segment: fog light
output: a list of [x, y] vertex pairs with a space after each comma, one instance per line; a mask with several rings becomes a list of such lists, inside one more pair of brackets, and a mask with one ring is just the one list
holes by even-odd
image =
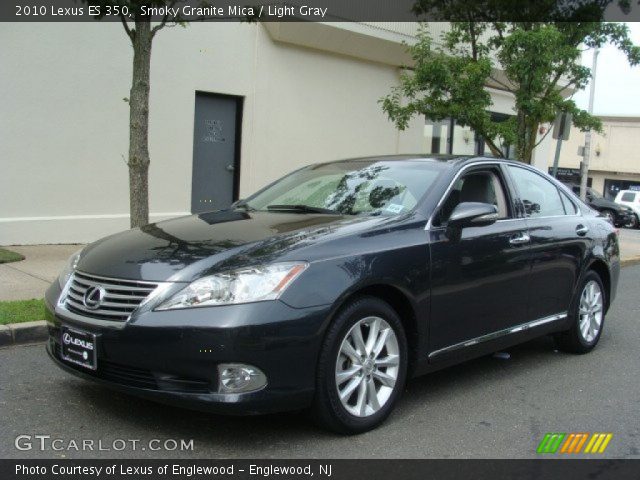
[[219, 387], [218, 389], [220, 393], [243, 393], [258, 390], [264, 387], [267, 383], [267, 379], [264, 373], [256, 367], [244, 364], [218, 364]]

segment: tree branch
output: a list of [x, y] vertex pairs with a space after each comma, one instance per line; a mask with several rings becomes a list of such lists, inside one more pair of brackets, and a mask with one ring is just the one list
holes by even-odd
[[510, 92], [514, 92], [514, 90], [510, 86], [498, 79], [491, 75], [489, 75], [489, 79], [493, 81], [501, 86], [506, 90]]
[[549, 126], [549, 127], [545, 133], [538, 142], [535, 143], [533, 148], [535, 149], [538, 145], [544, 141], [544, 140], [552, 130], [551, 126]]
[[119, 15], [122, 24], [128, 37], [129, 37], [132, 42], [134, 41], [135, 33], [128, 25], [126, 18], [121, 12]]
[[170, 11], [172, 7], [174, 7], [178, 0], [174, 0], [168, 5], [167, 12], [163, 17], [163, 18], [159, 24], [152, 28], [151, 33], [151, 37], [153, 38], [157, 32], [166, 26], [167, 22], [172, 21], [176, 22], [175, 21], [178, 19], [174, 18], [172, 19], [169, 14], [169, 10]]

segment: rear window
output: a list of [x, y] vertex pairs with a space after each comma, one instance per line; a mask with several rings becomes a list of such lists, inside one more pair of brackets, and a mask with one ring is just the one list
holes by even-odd
[[621, 201], [628, 202], [633, 202], [635, 199], [636, 194], [632, 192], [626, 192], [622, 194]]

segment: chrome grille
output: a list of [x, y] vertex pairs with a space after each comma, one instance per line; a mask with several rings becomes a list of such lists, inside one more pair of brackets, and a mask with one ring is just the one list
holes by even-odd
[[[125, 322], [135, 310], [159, 285], [158, 283], [120, 279], [107, 278], [91, 275], [76, 271], [72, 276], [65, 302], [65, 307], [71, 312], [88, 317], [104, 320], [118, 321]], [[92, 286], [102, 287], [106, 292], [103, 299], [98, 308], [90, 309], [84, 303], [85, 292]]]

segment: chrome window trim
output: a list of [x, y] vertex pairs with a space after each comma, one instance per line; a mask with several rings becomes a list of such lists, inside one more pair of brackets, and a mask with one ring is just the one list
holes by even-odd
[[[521, 168], [532, 172], [538, 175], [547, 181], [550, 181], [545, 178], [543, 172], [536, 171], [534, 168], [524, 165], [515, 165], [510, 162], [498, 160], [487, 160], [470, 163], [464, 166], [459, 170], [450, 183], [431, 214], [424, 230], [427, 231], [434, 229], [447, 228], [445, 227], [433, 227], [433, 218], [440, 208], [449, 194], [455, 183], [462, 174], [468, 169], [472, 167], [486, 165], [499, 165], [512, 166], [515, 168]], [[578, 213], [571, 215], [560, 215], [533, 217], [519, 217], [497, 220], [496, 223], [520, 220], [558, 218], [566, 218], [583, 217], [581, 209], [573, 202]], [[549, 182], [557, 188], [559, 187], [552, 182]], [[510, 180], [506, 179], [507, 183]]]
[[[583, 215], [578, 205], [567, 195], [566, 195], [569, 199], [573, 205], [576, 213], [569, 215], [570, 214], [556, 215], [550, 215], [531, 217], [521, 217], [527, 220], [532, 219], [566, 218], [578, 217], [582, 217]], [[539, 171], [532, 167], [524, 165], [516, 165], [506, 162], [502, 162], [508, 167], [519, 168], [531, 172], [545, 180], [555, 187], [558, 191], [558, 195], [561, 195], [559, 186], [554, 184], [554, 182], [546, 178], [544, 172]], [[562, 197], [560, 197], [562, 204]]]
[[499, 338], [504, 336], [523, 331], [549, 323], [567, 318], [569, 312], [563, 312], [538, 319], [515, 326], [470, 339], [439, 349], [429, 353], [428, 358], [431, 359], [441, 354], [465, 348]]
[[[483, 165], [500, 165], [504, 163], [496, 160], [491, 160], [487, 161], [480, 161], [471, 163], [464, 166], [458, 171], [450, 183], [431, 214], [427, 223], [425, 227], [425, 231], [433, 229], [433, 219], [436, 214], [448, 196], [455, 183], [462, 174], [468, 169], [472, 167]], [[514, 220], [512, 219], [502, 219], [505, 220]], [[438, 228], [444, 228], [442, 227], [435, 227]]]

